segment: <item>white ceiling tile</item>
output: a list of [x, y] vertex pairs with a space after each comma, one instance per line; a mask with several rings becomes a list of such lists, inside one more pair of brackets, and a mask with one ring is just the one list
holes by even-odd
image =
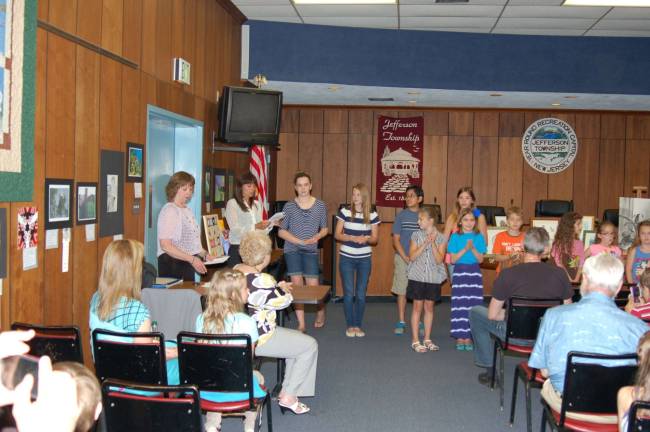
[[239, 6], [240, 11], [249, 19], [258, 19], [266, 17], [288, 17], [296, 15], [294, 8], [290, 5], [275, 5], [253, 6], [245, 6], [241, 5], [243, 6]]
[[585, 36], [596, 36], [619, 37], [650, 37], [650, 31], [619, 30], [601, 30], [593, 29], [587, 32]]
[[501, 18], [497, 24], [499, 27], [527, 29], [525, 28], [552, 29], [586, 29], [593, 25], [594, 21], [593, 19], [562, 19], [540, 18]]
[[400, 17], [400, 26], [419, 27], [419, 28], [430, 27], [434, 27], [439, 28], [444, 27], [448, 28], [463, 27], [490, 27], [495, 23], [495, 18], [467, 17]]
[[291, 0], [231, 0], [236, 6], [243, 5], [261, 5], [259, 6], [266, 5], [291, 5]]
[[564, 0], [509, 0], [508, 5], [533, 5], [554, 6], [558, 6], [563, 4]]
[[401, 29], [404, 30], [431, 31], [442, 32], [453, 32], [476, 33], [488, 33], [491, 31], [491, 27], [436, 27], [413, 27], [401, 25]]
[[605, 17], [605, 19], [628, 19], [626, 18], [635, 19], [650, 19], [650, 8], [646, 7], [641, 8], [641, 7], [636, 8], [634, 7], [614, 7]]
[[603, 19], [597, 23], [594, 27], [594, 29], [603, 30], [627, 30], [646, 31], [650, 31], [650, 19], [626, 19], [622, 20], [616, 19]]
[[254, 18], [255, 20], [262, 21], [278, 22], [293, 23], [303, 23], [303, 21], [297, 16], [295, 15], [291, 17], [262, 17]]
[[496, 5], [478, 5], [474, 6], [468, 5], [448, 5], [444, 4], [412, 5], [404, 5], [400, 2], [400, 17], [407, 17], [434, 16], [478, 17], [498, 17], [504, 7]]
[[397, 29], [397, 17], [387, 17], [305, 17], [303, 21], [307, 24], [313, 24], [337, 26], [374, 28], [388, 28]]
[[351, 17], [397, 17], [397, 5], [296, 5], [299, 14], [304, 17], [336, 17], [340, 16]]
[[[468, 4], [471, 5], [502, 5], [506, 4], [508, 0], [470, 0]], [[400, 6], [407, 5], [431, 5], [435, 3], [435, 0], [399, 0]]]
[[611, 8], [603, 7], [576, 7], [554, 6], [510, 5], [505, 8], [502, 16], [510, 18], [600, 18]]
[[579, 36], [583, 34], [584, 30], [580, 29], [567, 29], [545, 28], [517, 28], [497, 27], [491, 32], [497, 34], [506, 34], [529, 35], [543, 35], [566, 36]]

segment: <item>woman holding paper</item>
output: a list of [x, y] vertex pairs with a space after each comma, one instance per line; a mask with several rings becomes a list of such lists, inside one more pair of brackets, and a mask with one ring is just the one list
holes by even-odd
[[157, 229], [158, 243], [158, 272], [160, 277], [171, 277], [189, 281], [195, 281], [195, 273], [206, 274], [205, 260], [211, 260], [215, 258], [202, 248], [200, 236], [201, 231], [195, 219], [192, 211], [187, 205], [193, 196], [195, 180], [191, 174], [180, 171], [172, 175], [166, 186], [166, 192], [168, 203], [163, 206], [158, 217]]
[[229, 200], [226, 205], [225, 216], [229, 229], [229, 237], [230, 247], [228, 251], [229, 258], [227, 264], [228, 267], [232, 267], [242, 262], [239, 252], [239, 248], [241, 240], [244, 234], [251, 231], [266, 229], [271, 223], [267, 220], [263, 220], [261, 203], [256, 199], [257, 193], [257, 182], [254, 176], [249, 173], [245, 173], [237, 178], [237, 184], [235, 190], [235, 197]]

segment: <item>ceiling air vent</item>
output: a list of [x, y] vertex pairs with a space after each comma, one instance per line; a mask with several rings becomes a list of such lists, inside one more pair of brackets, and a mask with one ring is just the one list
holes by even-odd
[[368, 100], [372, 102], [390, 102], [394, 101], [394, 98], [390, 97], [369, 97]]

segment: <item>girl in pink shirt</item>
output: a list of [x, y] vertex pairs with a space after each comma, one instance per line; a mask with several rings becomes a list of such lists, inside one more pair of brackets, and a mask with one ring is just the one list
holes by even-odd
[[583, 264], [585, 259], [584, 243], [578, 239], [580, 233], [582, 229], [582, 216], [575, 212], [568, 212], [563, 215], [559, 222], [558, 227], [553, 243], [551, 254], [556, 264], [566, 270], [570, 280], [573, 282], [578, 282], [580, 278]]
[[597, 236], [596, 243], [590, 245], [586, 252], [586, 257], [597, 255], [601, 253], [608, 253], [613, 255], [620, 259], [622, 254], [621, 249], [616, 245], [617, 241], [617, 230], [615, 225], [609, 221], [604, 221], [599, 226]]

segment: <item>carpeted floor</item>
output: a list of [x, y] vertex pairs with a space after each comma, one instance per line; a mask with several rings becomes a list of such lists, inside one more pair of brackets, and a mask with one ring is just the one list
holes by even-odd
[[[420, 354], [411, 351], [409, 335], [396, 336], [392, 332], [396, 314], [394, 303], [367, 303], [364, 329], [368, 335], [364, 338], [347, 338], [344, 333], [345, 329], [342, 304], [328, 304], [328, 322], [322, 330], [310, 328], [308, 332], [319, 341], [319, 359], [316, 397], [303, 399], [311, 408], [311, 412], [303, 416], [282, 415], [274, 400], [272, 416], [275, 432], [376, 431], [421, 432], [428, 431], [526, 431], [524, 392], [520, 381], [516, 417], [513, 429], [508, 426], [513, 371], [518, 359], [506, 357], [506, 387], [504, 411], [500, 411], [498, 391], [491, 391], [477, 382], [477, 374], [483, 370], [473, 366], [473, 353], [455, 351], [453, 339], [449, 338], [449, 302], [436, 306], [433, 339], [441, 348], [439, 352]], [[533, 430], [539, 430], [541, 411], [538, 390], [532, 390]], [[242, 422], [235, 418], [226, 418], [223, 424], [222, 432], [243, 431]], [[262, 371], [271, 387], [275, 382], [275, 363], [264, 363]], [[308, 324], [313, 323], [314, 314], [308, 314]], [[266, 417], [261, 430], [266, 431]], [[289, 326], [295, 326], [294, 320]]]

